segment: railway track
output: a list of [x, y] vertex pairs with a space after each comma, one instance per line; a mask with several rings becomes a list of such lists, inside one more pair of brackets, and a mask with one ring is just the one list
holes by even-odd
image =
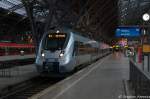
[[34, 78], [29, 80], [13, 86], [9, 86], [7, 89], [8, 91], [4, 93], [2, 93], [0, 99], [27, 99], [33, 95], [36, 94], [41, 91], [47, 88], [48, 87], [53, 85], [63, 79], [64, 78], [56, 78], [40, 77], [36, 77]]

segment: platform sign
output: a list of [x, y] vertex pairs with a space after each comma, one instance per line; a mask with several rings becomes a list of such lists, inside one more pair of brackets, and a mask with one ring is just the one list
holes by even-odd
[[118, 37], [139, 37], [140, 35], [140, 28], [138, 27], [118, 27], [116, 30], [115, 36]]
[[150, 52], [150, 45], [146, 44], [144, 44], [143, 47], [143, 52], [148, 53]]

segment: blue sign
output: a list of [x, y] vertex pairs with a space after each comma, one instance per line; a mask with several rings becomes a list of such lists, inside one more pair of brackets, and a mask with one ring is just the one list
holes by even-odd
[[116, 30], [116, 37], [139, 37], [140, 35], [140, 28], [138, 27], [118, 27]]

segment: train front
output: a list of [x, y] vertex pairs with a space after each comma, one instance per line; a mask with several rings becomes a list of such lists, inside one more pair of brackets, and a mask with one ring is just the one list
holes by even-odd
[[66, 71], [65, 65], [69, 63], [69, 59], [68, 56], [69, 54], [67, 52], [67, 47], [69, 39], [69, 34], [65, 33], [48, 33], [50, 34], [46, 34], [43, 38], [40, 44], [39, 50], [38, 53], [36, 60], [36, 65], [38, 72], [43, 73], [50, 73], [55, 74], [67, 72]]

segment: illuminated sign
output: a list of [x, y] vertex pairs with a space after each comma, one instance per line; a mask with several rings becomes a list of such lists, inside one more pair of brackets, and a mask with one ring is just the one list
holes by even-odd
[[128, 44], [128, 40], [124, 38], [122, 38], [122, 39], [118, 41], [119, 45], [124, 46]]
[[146, 52], [150, 52], [150, 45], [144, 44], [143, 47], [143, 52], [148, 53]]
[[118, 27], [116, 30], [116, 35], [114, 36], [119, 37], [139, 37], [140, 35], [140, 28], [138, 27]]
[[48, 37], [51, 38], [65, 38], [66, 36], [67, 35], [62, 33], [60, 34], [49, 34]]

